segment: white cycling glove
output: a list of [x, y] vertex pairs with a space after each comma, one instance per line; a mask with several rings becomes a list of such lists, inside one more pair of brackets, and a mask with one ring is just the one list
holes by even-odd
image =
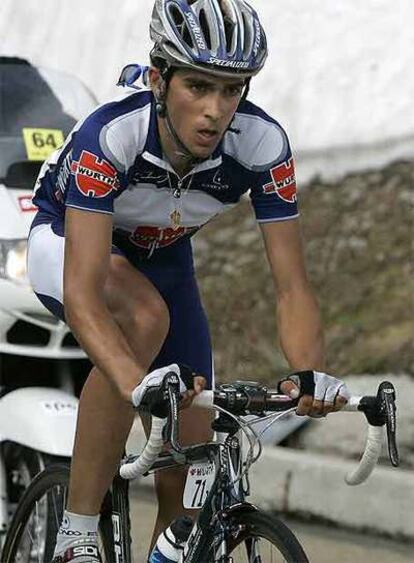
[[157, 369], [147, 374], [135, 389], [133, 390], [131, 398], [133, 406], [137, 408], [146, 403], [146, 399], [151, 395], [151, 403], [157, 402], [157, 392], [161, 392], [161, 386], [166, 375], [171, 372], [175, 373], [178, 377], [180, 388], [180, 393], [183, 393], [189, 389], [193, 389], [193, 382], [196, 374], [187, 366], [175, 364], [171, 364], [171, 365]]
[[302, 371], [294, 373], [279, 382], [278, 387], [279, 392], [281, 384], [285, 381], [291, 381], [297, 385], [300, 391], [300, 396], [306, 395], [310, 395], [316, 400], [324, 402], [335, 403], [336, 399], [339, 395], [348, 401], [351, 395], [344, 382], [341, 380], [322, 372], [314, 371]]

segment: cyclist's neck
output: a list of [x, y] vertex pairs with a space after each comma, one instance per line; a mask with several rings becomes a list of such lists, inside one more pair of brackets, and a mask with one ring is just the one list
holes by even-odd
[[176, 132], [171, 129], [172, 125], [167, 122], [168, 119], [158, 118], [158, 128], [161, 146], [164, 156], [168, 161], [176, 173], [181, 179], [192, 171], [196, 165], [211, 157], [209, 155], [204, 158], [198, 158], [190, 152], [190, 151], [183, 143], [178, 136]]

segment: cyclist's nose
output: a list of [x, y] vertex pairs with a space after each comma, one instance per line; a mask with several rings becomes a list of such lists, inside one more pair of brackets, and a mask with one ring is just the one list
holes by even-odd
[[204, 113], [206, 117], [213, 121], [217, 121], [221, 119], [224, 113], [224, 105], [222, 97], [220, 92], [214, 92], [209, 95], [206, 100], [205, 109]]

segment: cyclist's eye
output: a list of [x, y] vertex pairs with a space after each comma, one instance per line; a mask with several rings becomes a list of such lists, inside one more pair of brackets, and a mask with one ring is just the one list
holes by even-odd
[[209, 86], [205, 84], [201, 83], [194, 83], [190, 85], [190, 87], [193, 92], [201, 94], [201, 93], [205, 93], [209, 90]]
[[234, 97], [241, 96], [243, 89], [243, 87], [241, 86], [233, 86], [235, 87], [231, 87], [227, 88], [226, 93], [226, 95], [230, 97]]

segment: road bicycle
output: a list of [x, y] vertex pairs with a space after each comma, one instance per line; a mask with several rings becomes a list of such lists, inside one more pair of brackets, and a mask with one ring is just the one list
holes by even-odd
[[[124, 459], [102, 506], [99, 533], [100, 550], [105, 563], [131, 563], [133, 559], [131, 551], [131, 530], [128, 499], [128, 481], [132, 478], [179, 466], [189, 466], [183, 501], [185, 508], [200, 509], [194, 520], [192, 529], [180, 557], [181, 563], [270, 563], [283, 561], [289, 563], [307, 563], [308, 559], [297, 538], [281, 520], [246, 501], [250, 493], [249, 470], [261, 455], [261, 434], [255, 430], [256, 423], [266, 421], [268, 427], [296, 409], [297, 402], [256, 382], [237, 382], [220, 386], [214, 391], [205, 391], [196, 398], [194, 404], [219, 411], [211, 427], [221, 438], [211, 442], [185, 447], [180, 446], [178, 431], [179, 388], [177, 375], [170, 373], [164, 379], [163, 390], [165, 418], [153, 417], [150, 437], [140, 456], [129, 456]], [[6, 539], [1, 561], [5, 563], [50, 561], [53, 551], [55, 538], [67, 497], [68, 467], [49, 467], [36, 477], [26, 492], [16, 512]], [[395, 390], [390, 382], [382, 382], [376, 396], [351, 397], [345, 410], [364, 412], [369, 425], [366, 449], [357, 468], [345, 478], [348, 484], [355, 485], [367, 479], [377, 462], [381, 451], [384, 431], [386, 427], [389, 456], [393, 466], [398, 466], [399, 460], [396, 442], [396, 419]]]

